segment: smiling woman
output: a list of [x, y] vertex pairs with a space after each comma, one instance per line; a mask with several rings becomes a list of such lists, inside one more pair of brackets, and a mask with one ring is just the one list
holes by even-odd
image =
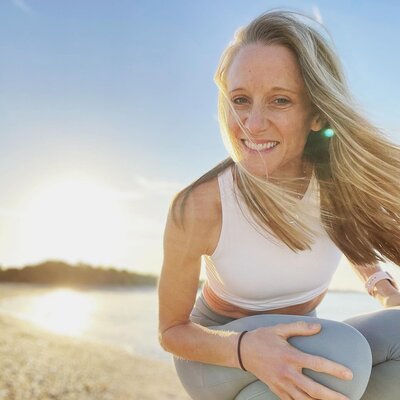
[[115, 191], [103, 184], [98, 183], [94, 180], [77, 179], [73, 180], [61, 180], [56, 183], [44, 185], [27, 197], [26, 204], [21, 207], [24, 217], [21, 221], [21, 228], [24, 251], [29, 252], [32, 259], [41, 259], [54, 257], [58, 259], [71, 260], [87, 260], [103, 262], [116, 256], [120, 250], [120, 237], [126, 230], [126, 213]]
[[[388, 260], [400, 266], [399, 232], [400, 222], [400, 148], [390, 141], [359, 112], [347, 87], [340, 60], [329, 41], [305, 16], [295, 12], [275, 10], [261, 15], [239, 30], [222, 55], [215, 77], [219, 92], [219, 120], [225, 143], [231, 156], [206, 173], [176, 195], [171, 204], [164, 235], [164, 259], [159, 286], [159, 336], [162, 347], [173, 354], [178, 376], [194, 400], [270, 400], [278, 398], [288, 400], [324, 399], [339, 400], [395, 399], [399, 391], [400, 361], [400, 294], [396, 282], [375, 264]], [[317, 318], [317, 307], [323, 300], [342, 253], [353, 264], [369, 293], [377, 298], [386, 309], [338, 322]], [[196, 296], [200, 267], [204, 256], [207, 278], [200, 294]]]

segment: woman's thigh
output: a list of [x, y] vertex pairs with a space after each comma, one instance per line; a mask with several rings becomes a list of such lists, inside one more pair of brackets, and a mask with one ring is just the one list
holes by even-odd
[[[318, 334], [311, 336], [298, 336], [290, 338], [289, 342], [301, 351], [311, 354], [324, 357], [344, 365], [352, 370], [354, 377], [352, 381], [345, 381], [326, 374], [304, 369], [303, 373], [322, 384], [346, 395], [351, 399], [360, 399], [367, 385], [371, 370], [371, 352], [368, 344], [364, 337], [355, 329], [348, 324], [307, 316], [302, 316], [271, 314], [264, 314], [232, 320], [222, 325], [208, 326], [210, 329], [235, 331], [250, 330], [282, 323], [289, 323], [301, 320], [321, 323], [322, 329]], [[267, 385], [260, 381], [253, 375], [240, 369], [220, 366], [185, 360], [180, 358], [174, 357], [175, 366], [179, 377], [186, 390], [194, 400], [239, 400], [256, 399], [269, 400], [278, 398], [269, 389]], [[196, 318], [206, 318], [202, 313], [198, 313]], [[212, 319], [219, 319], [217, 313]]]
[[356, 316], [345, 320], [344, 322], [354, 327], [361, 332], [368, 342], [371, 349], [373, 366], [369, 382], [366, 390], [362, 398], [364, 400], [390, 400], [399, 398], [400, 388], [400, 306], [390, 308]]
[[400, 361], [400, 306], [398, 306], [363, 314], [349, 318], [343, 321], [357, 329], [366, 339], [370, 346], [372, 354], [372, 364], [375, 365], [390, 360], [395, 360]]

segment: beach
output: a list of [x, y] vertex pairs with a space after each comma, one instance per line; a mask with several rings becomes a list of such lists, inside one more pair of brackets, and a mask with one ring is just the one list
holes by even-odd
[[[13, 317], [4, 313], [0, 313], [0, 400], [112, 400], [154, 400], [164, 399], [189, 400], [188, 396], [184, 391], [174, 371], [173, 364], [133, 355], [115, 347], [66, 336], [51, 333], [30, 323]], [[0, 292], [0, 299], [19, 294], [14, 290], [8, 292], [7, 287], [2, 285]], [[22, 286], [21, 293], [26, 294], [26, 290]], [[39, 288], [34, 290], [38, 292], [46, 289]]]
[[[157, 338], [157, 297], [155, 288], [113, 288], [69, 291], [44, 285], [20, 284], [0, 284], [0, 400], [52, 400], [87, 399], [106, 400], [189, 399], [176, 375], [171, 357], [160, 348]], [[321, 318], [341, 320], [347, 317], [374, 310], [378, 305], [366, 294], [329, 292], [318, 313]], [[54, 327], [49, 321], [53, 321], [58, 328], [83, 328], [71, 332], [72, 336], [53, 332], [43, 326]]]

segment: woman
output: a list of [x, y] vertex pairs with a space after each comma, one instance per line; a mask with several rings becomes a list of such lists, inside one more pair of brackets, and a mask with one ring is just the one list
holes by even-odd
[[[389, 141], [357, 111], [348, 91], [339, 61], [326, 39], [296, 12], [272, 11], [260, 16], [238, 32], [222, 56], [215, 78], [219, 91], [219, 118], [226, 146], [231, 156], [179, 193], [171, 204], [164, 236], [164, 260], [159, 283], [159, 336], [162, 347], [173, 354], [176, 368], [183, 385], [193, 399], [333, 399], [397, 399], [400, 388], [400, 296], [396, 282], [378, 266], [378, 261], [389, 260], [400, 266], [400, 149]], [[380, 301], [386, 309], [338, 322], [317, 318], [316, 309], [323, 299], [342, 253], [347, 257], [370, 293]], [[197, 300], [196, 296], [202, 256], [206, 265], [207, 279]]]

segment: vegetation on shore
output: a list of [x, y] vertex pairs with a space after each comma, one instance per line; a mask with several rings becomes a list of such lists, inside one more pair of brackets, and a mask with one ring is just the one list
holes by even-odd
[[47, 284], [57, 286], [61, 285], [78, 286], [156, 286], [158, 277], [154, 275], [137, 273], [124, 270], [120, 270], [112, 267], [107, 268], [103, 267], [96, 267], [81, 263], [74, 265], [69, 264], [65, 262], [56, 260], [50, 260], [34, 265], [28, 265], [22, 268], [0, 268], [0, 282], [26, 283]]

